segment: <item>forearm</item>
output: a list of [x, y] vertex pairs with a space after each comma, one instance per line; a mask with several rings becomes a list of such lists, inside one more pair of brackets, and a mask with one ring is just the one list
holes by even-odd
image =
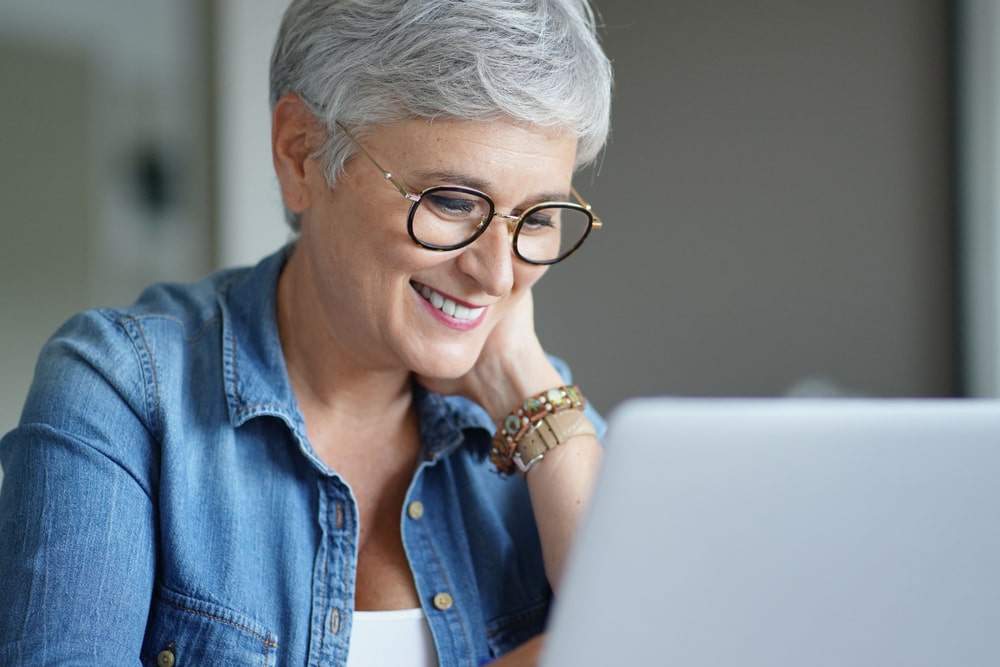
[[531, 468], [526, 477], [535, 517], [542, 545], [546, 573], [553, 590], [557, 590], [568, 553], [580, 521], [586, 509], [601, 462], [602, 450], [595, 436], [582, 434], [573, 437], [561, 445], [551, 450]]
[[[546, 572], [551, 586], [556, 590], [577, 527], [586, 508], [602, 459], [602, 449], [595, 435], [582, 433], [571, 437], [562, 444], [547, 451], [541, 459], [535, 462], [525, 476], [541, 541]], [[498, 424], [508, 413], [527, 398], [564, 384], [565, 380], [552, 365], [539, 347], [535, 353], [519, 359], [516, 369], [509, 369], [505, 382], [494, 384], [495, 395], [487, 408]]]

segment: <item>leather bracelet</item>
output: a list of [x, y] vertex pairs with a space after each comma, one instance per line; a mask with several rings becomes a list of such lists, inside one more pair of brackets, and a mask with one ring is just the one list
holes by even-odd
[[535, 428], [524, 436], [518, 443], [513, 458], [513, 462], [523, 475], [551, 449], [574, 436], [585, 434], [596, 436], [596, 431], [592, 423], [581, 410], [571, 409], [548, 415], [539, 421]]
[[551, 389], [526, 399], [522, 405], [504, 418], [500, 428], [494, 436], [490, 454], [491, 461], [501, 474], [511, 474], [517, 467], [514, 461], [517, 444], [528, 433], [534, 430], [537, 424], [548, 415], [571, 409], [582, 410], [587, 404], [577, 385], [566, 385]]

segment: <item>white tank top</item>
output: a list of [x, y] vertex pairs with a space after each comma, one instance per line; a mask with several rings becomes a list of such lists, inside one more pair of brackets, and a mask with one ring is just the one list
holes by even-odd
[[354, 611], [347, 667], [435, 667], [439, 664], [431, 633], [422, 608], [401, 610], [379, 611]]

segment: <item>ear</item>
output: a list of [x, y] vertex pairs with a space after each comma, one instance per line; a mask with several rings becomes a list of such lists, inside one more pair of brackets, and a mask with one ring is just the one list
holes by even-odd
[[272, 154], [275, 171], [279, 181], [285, 206], [294, 213], [301, 213], [312, 206], [312, 191], [310, 187], [310, 175], [315, 175], [315, 170], [308, 169], [308, 163], [312, 154], [320, 145], [323, 135], [322, 126], [312, 114], [299, 96], [295, 94], [286, 94], [278, 100], [274, 108], [272, 119]]

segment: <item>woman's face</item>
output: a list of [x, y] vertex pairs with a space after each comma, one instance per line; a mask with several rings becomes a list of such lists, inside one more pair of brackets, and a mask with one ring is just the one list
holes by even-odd
[[[491, 331], [510, 311], [511, 307], [543, 274], [546, 268], [527, 264], [514, 257], [506, 223], [497, 217], [473, 244], [455, 251], [437, 252], [416, 246], [405, 229], [410, 203], [359, 153], [349, 161], [333, 192], [327, 188], [318, 163], [310, 159], [306, 167], [310, 193], [308, 210], [303, 211], [301, 237], [294, 260], [304, 265], [309, 294], [297, 294], [313, 300], [314, 325], [324, 327], [323, 336], [362, 367], [371, 370], [408, 370], [437, 379], [461, 376], [474, 365]], [[499, 213], [518, 212], [539, 201], [569, 198], [577, 141], [565, 132], [508, 122], [435, 121], [417, 120], [375, 129], [360, 141], [367, 151], [411, 193], [436, 185], [463, 185], [481, 190], [492, 198]]]

